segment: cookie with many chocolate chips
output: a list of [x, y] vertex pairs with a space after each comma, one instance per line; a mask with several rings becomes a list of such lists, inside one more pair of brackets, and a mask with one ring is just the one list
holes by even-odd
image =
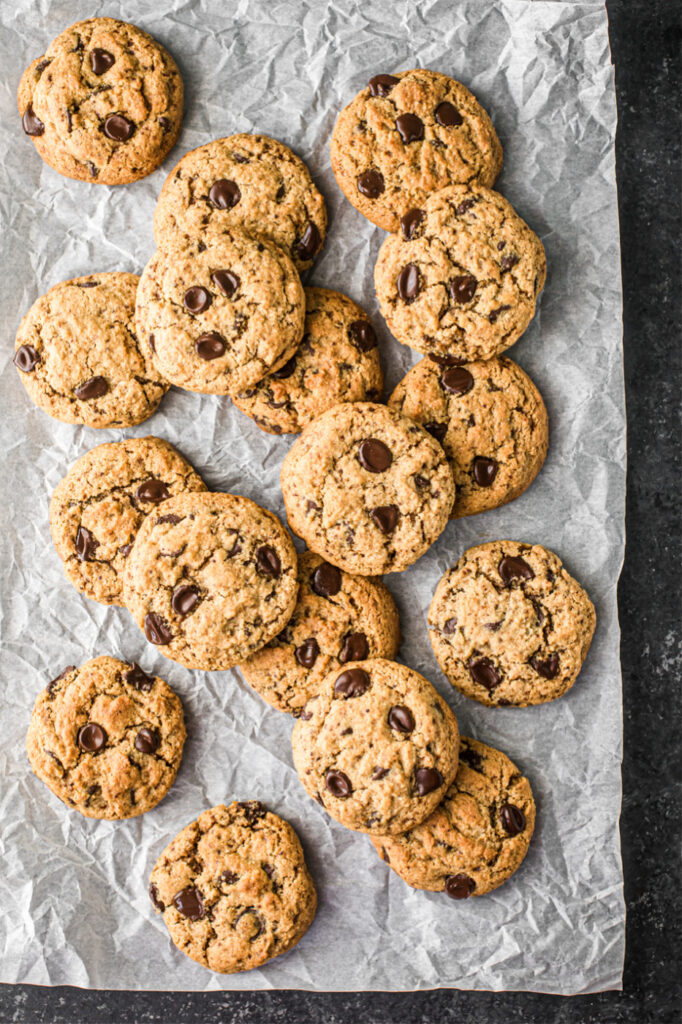
[[104, 444], [92, 449], [75, 462], [53, 493], [50, 505], [50, 525], [54, 544], [61, 559], [67, 579], [89, 598], [105, 604], [123, 604], [122, 578], [128, 555], [140, 526], [149, 513], [156, 512], [164, 501], [173, 496], [188, 491], [205, 491], [205, 485], [197, 473], [172, 445], [154, 436]]
[[152, 415], [170, 385], [153, 366], [148, 348], [139, 344], [135, 328], [135, 299], [139, 279], [136, 275], [116, 272], [85, 276], [59, 283], [34, 302], [22, 320], [16, 336], [14, 362], [21, 380], [32, 401], [51, 416], [66, 423], [78, 423], [97, 428], [122, 427], [138, 424]]
[[371, 658], [394, 658], [400, 643], [400, 627], [397, 609], [389, 591], [381, 581], [343, 572], [312, 552], [306, 551], [298, 560], [299, 591], [297, 603], [291, 618], [281, 633], [239, 667], [247, 683], [274, 707], [298, 716], [306, 703], [329, 673], [349, 662]]
[[390, 74], [377, 74], [341, 113], [334, 128], [331, 143], [331, 163], [339, 186], [353, 206], [373, 223], [388, 231], [410, 233], [419, 222], [425, 201], [434, 191], [456, 183], [476, 182], [491, 187], [502, 167], [502, 148], [488, 115], [468, 89], [448, 76], [424, 68]]
[[380, 399], [383, 387], [383, 378], [378, 351], [376, 334], [366, 313], [349, 298], [341, 293], [317, 287], [305, 288], [306, 312], [303, 340], [294, 355], [284, 366], [233, 398], [234, 404], [266, 431], [275, 434], [300, 432], [308, 423], [338, 403]]
[[389, 660], [379, 659], [353, 662], [333, 671], [322, 683], [316, 695], [309, 699], [291, 734], [295, 768], [306, 791], [323, 806], [332, 817], [349, 828], [378, 835], [402, 833], [427, 818], [443, 798], [457, 771], [459, 740], [457, 722], [451, 709], [427, 680], [413, 670]]
[[290, 526], [311, 548], [333, 564], [349, 572], [369, 576], [405, 569], [420, 557], [445, 529], [453, 505], [455, 490], [451, 471], [442, 448], [421, 426], [382, 405], [371, 403], [352, 403], [336, 406], [308, 425], [284, 458], [281, 473], [281, 485]]
[[33, 708], [27, 736], [27, 753], [33, 771], [61, 801], [87, 817], [103, 819], [122, 819], [137, 816], [153, 808], [168, 792], [177, 774], [186, 734], [181, 700], [161, 678], [146, 674], [136, 663], [128, 664], [113, 657], [101, 656], [86, 662], [79, 668], [68, 666], [40, 693]]
[[154, 232], [159, 248], [173, 248], [184, 243], [235, 228], [253, 236], [270, 240], [286, 252], [300, 271], [307, 269], [321, 248], [325, 237], [327, 218], [324, 200], [312, 181], [307, 166], [284, 144], [267, 136], [242, 133], [212, 141], [186, 154], [171, 172], [160, 193], [154, 216]]
[[173, 943], [186, 955], [211, 970], [221, 973], [233, 973], [253, 969], [290, 950], [304, 935], [316, 916], [317, 896], [297, 834], [288, 823], [255, 800], [212, 807], [183, 829], [162, 852], [151, 874], [149, 895], [156, 912], [162, 914]]
[[270, 242], [260, 241], [236, 230], [215, 236], [209, 245], [199, 240], [180, 247], [157, 251], [144, 269], [137, 294], [136, 321], [139, 335], [159, 371], [172, 383], [187, 390], [215, 394], [234, 395], [285, 364], [294, 354], [302, 338], [305, 313], [305, 297], [296, 268], [285, 252]]
[[533, 383], [520, 367], [509, 359], [501, 358], [462, 364], [450, 364], [444, 360], [424, 359], [411, 369], [392, 393], [387, 405], [419, 423], [440, 442], [448, 457], [456, 487], [456, 497], [452, 517], [467, 516], [494, 508], [514, 500], [532, 483], [544, 462], [548, 444], [548, 417], [542, 397]]
[[225, 670], [243, 661], [281, 631], [294, 611], [298, 587], [296, 553], [290, 537], [275, 515], [246, 498], [224, 493], [185, 493], [167, 500], [156, 513], [148, 515], [140, 528], [127, 561], [124, 578], [124, 602], [147, 637], [167, 657], [192, 669]]
[[490, 706], [512, 705], [526, 706], [539, 704], [562, 696], [573, 685], [589, 649], [596, 623], [594, 606], [581, 586], [567, 573], [558, 557], [544, 547], [512, 541], [497, 541], [468, 549], [453, 568], [440, 579], [428, 615], [431, 644], [441, 668], [452, 684], [470, 698]]
[[112, 18], [92, 18], [74, 24], [54, 39], [44, 54], [34, 60], [21, 77], [18, 92], [18, 106], [24, 132], [30, 137], [43, 160], [64, 176], [98, 184], [113, 185], [131, 182], [146, 176], [159, 166], [175, 143], [181, 128], [183, 104], [183, 83], [176, 64], [164, 47], [138, 27]]
[[530, 784], [506, 755], [484, 743], [462, 736], [458, 771], [442, 802], [424, 822], [399, 836], [373, 837], [372, 842], [383, 860], [409, 885], [417, 889], [441, 892], [455, 900], [482, 895], [500, 886], [517, 870], [526, 855], [533, 832], [535, 820], [535, 806]]
[[476, 185], [454, 185], [433, 194], [423, 203], [422, 216], [410, 231], [389, 236], [380, 249], [374, 272], [376, 291], [382, 313], [397, 340], [423, 353], [463, 361], [492, 358], [515, 343], [530, 323], [545, 280], [546, 268], [543, 244], [500, 194]]

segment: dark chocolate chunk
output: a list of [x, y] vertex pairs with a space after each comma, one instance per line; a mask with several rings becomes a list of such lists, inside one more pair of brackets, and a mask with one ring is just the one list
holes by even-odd
[[296, 243], [296, 250], [300, 259], [305, 260], [312, 259], [321, 244], [321, 238], [320, 233], [316, 225], [309, 221], [300, 240]]
[[478, 281], [471, 275], [460, 275], [451, 279], [449, 283], [449, 289], [452, 300], [456, 303], [461, 304], [467, 304], [472, 300], [475, 294]]
[[500, 810], [500, 820], [503, 828], [509, 835], [514, 836], [520, 833], [525, 829], [526, 823], [525, 815], [522, 810], [513, 804], [505, 803]]
[[449, 101], [442, 101], [435, 110], [435, 116], [438, 123], [442, 126], [449, 127], [460, 126], [463, 122], [463, 118], [457, 109]]
[[150, 479], [140, 484], [136, 491], [136, 497], [141, 501], [156, 504], [168, 499], [170, 496], [170, 492], [166, 484], [162, 481], [151, 477]]
[[256, 558], [258, 566], [265, 575], [272, 578], [276, 578], [280, 576], [281, 572], [281, 562], [279, 557], [274, 548], [268, 545], [263, 545], [256, 550]]
[[211, 187], [209, 191], [209, 199], [216, 208], [223, 209], [230, 209], [237, 205], [241, 198], [241, 192], [236, 182], [228, 179], [218, 179]]
[[106, 732], [102, 727], [95, 723], [89, 722], [79, 730], [77, 737], [77, 741], [82, 750], [89, 752], [97, 752], [105, 746], [107, 738]]
[[445, 891], [447, 895], [453, 899], [461, 900], [470, 897], [475, 889], [475, 881], [465, 874], [449, 875], [445, 883]]
[[474, 379], [472, 375], [468, 370], [461, 366], [453, 366], [444, 370], [440, 378], [441, 386], [450, 393], [458, 396], [468, 393], [473, 387], [474, 383]]
[[142, 692], [150, 692], [154, 684], [154, 678], [143, 671], [136, 662], [132, 662], [128, 671], [123, 673], [126, 682]]
[[90, 53], [90, 67], [95, 75], [100, 76], [113, 66], [115, 62], [115, 58], [113, 54], [106, 50], [101, 48], [94, 48]]
[[473, 474], [475, 482], [482, 487], [487, 487], [492, 485], [497, 474], [498, 468], [498, 463], [494, 459], [478, 456], [473, 460]]
[[383, 534], [388, 535], [394, 531], [398, 522], [400, 513], [398, 507], [394, 504], [384, 506], [379, 506], [370, 510], [371, 517], [378, 528]]
[[173, 903], [176, 909], [184, 916], [191, 920], [196, 921], [202, 919], [206, 916], [202, 895], [196, 887], [190, 886], [177, 893], [173, 898]]
[[433, 768], [418, 768], [415, 774], [415, 780], [418, 796], [424, 796], [443, 785], [444, 781], [443, 777], [437, 769]]
[[157, 750], [160, 743], [160, 738], [158, 732], [152, 728], [143, 727], [137, 734], [134, 743], [135, 749], [142, 753], [152, 754]]
[[499, 563], [498, 570], [500, 576], [505, 584], [509, 585], [514, 578], [520, 578], [528, 580], [534, 578], [534, 572], [528, 564], [523, 558], [515, 556], [504, 556]]
[[135, 125], [130, 121], [121, 115], [117, 114], [113, 114], [108, 116], [104, 122], [103, 131], [106, 136], [113, 141], [122, 142], [129, 140], [133, 135], [135, 131]]
[[393, 459], [391, 451], [381, 440], [374, 438], [369, 438], [361, 442], [358, 448], [358, 458], [363, 467], [368, 471], [375, 474], [384, 472], [391, 466]]
[[224, 338], [218, 332], [209, 332], [203, 334], [196, 339], [194, 346], [196, 351], [200, 358], [209, 361], [222, 357], [227, 349], [227, 344]]
[[276, 379], [287, 379], [295, 372], [297, 360], [295, 354], [277, 370], [272, 372], [270, 376]]
[[363, 320], [358, 320], [350, 323], [350, 333], [354, 344], [361, 352], [365, 352], [369, 351], [377, 346], [377, 339], [374, 329], [369, 321]]
[[351, 783], [347, 776], [343, 772], [336, 770], [329, 770], [326, 774], [325, 781], [326, 787], [333, 796], [342, 799], [348, 798], [353, 792]]
[[27, 345], [22, 345], [16, 352], [13, 361], [15, 366], [20, 370], [25, 373], [33, 371], [36, 365], [41, 362], [41, 356], [33, 346]]
[[324, 561], [313, 573], [311, 579], [311, 586], [315, 593], [322, 597], [329, 598], [336, 595], [341, 588], [341, 573], [338, 568]]
[[538, 674], [547, 679], [552, 679], [556, 677], [559, 669], [559, 657], [556, 652], [549, 655], [547, 659], [542, 659], [535, 655], [531, 657], [530, 664]]
[[29, 104], [24, 113], [22, 119], [23, 130], [27, 135], [35, 137], [43, 135], [45, 130], [44, 123], [38, 118], [33, 109], [32, 105]]
[[74, 388], [74, 394], [78, 399], [86, 401], [101, 397], [109, 392], [109, 383], [103, 376], [95, 376], [86, 381]]
[[468, 663], [468, 669], [473, 680], [484, 687], [491, 692], [502, 683], [502, 678], [493, 662], [487, 657], [470, 659]]
[[200, 286], [193, 286], [185, 291], [183, 298], [183, 303], [186, 309], [191, 313], [195, 315], [203, 312], [210, 307], [213, 298], [208, 290]]
[[75, 548], [77, 556], [80, 561], [94, 561], [96, 549], [99, 543], [86, 528], [79, 526], [76, 536], [75, 544]]
[[301, 645], [295, 649], [294, 654], [297, 662], [303, 667], [307, 669], [312, 668], [320, 652], [319, 644], [315, 638], [309, 638]]
[[174, 590], [171, 601], [172, 609], [181, 617], [186, 617], [196, 606], [200, 600], [200, 594], [196, 587], [189, 585], [181, 585]]
[[367, 638], [365, 634], [361, 632], [354, 632], [346, 635], [339, 655], [339, 662], [344, 663], [351, 661], [360, 661], [366, 659], [369, 655], [369, 646]]
[[415, 724], [414, 718], [412, 713], [407, 707], [400, 705], [395, 705], [390, 710], [388, 716], [388, 723], [391, 728], [396, 731], [405, 734], [409, 734], [414, 730]]
[[215, 271], [210, 275], [214, 283], [226, 297], [231, 298], [236, 292], [241, 282], [239, 276], [227, 269], [220, 269]]
[[144, 631], [147, 638], [150, 642], [156, 645], [161, 646], [169, 644], [173, 637], [167, 622], [163, 617], [154, 612], [146, 613], [144, 621]]
[[358, 697], [365, 693], [371, 684], [370, 676], [365, 670], [358, 668], [354, 668], [342, 672], [337, 678], [334, 687], [334, 691], [336, 695], [345, 699]]
[[367, 170], [358, 177], [357, 182], [358, 190], [367, 197], [372, 199], [376, 198], [383, 193], [385, 187], [383, 175], [379, 172], [375, 170]]
[[403, 239], [407, 241], [411, 239], [423, 221], [425, 216], [425, 211], [418, 208], [411, 208], [402, 217], [400, 222]]
[[371, 96], [377, 96], [384, 97], [388, 96], [390, 92], [399, 81], [397, 77], [387, 74], [378, 74], [369, 80], [368, 86]]
[[420, 283], [419, 270], [415, 264], [409, 263], [402, 269], [398, 275], [396, 283], [398, 293], [400, 298], [408, 304], [414, 301], [420, 292]]
[[396, 120], [395, 124], [403, 143], [408, 144], [414, 141], [418, 141], [424, 139], [424, 125], [421, 119], [415, 113], [402, 113]]

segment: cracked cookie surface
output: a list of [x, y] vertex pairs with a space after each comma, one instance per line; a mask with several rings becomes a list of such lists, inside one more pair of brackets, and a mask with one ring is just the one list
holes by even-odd
[[438, 585], [428, 613], [431, 645], [442, 670], [455, 687], [467, 696], [489, 706], [511, 705], [524, 706], [539, 704], [562, 696], [575, 682], [590, 645], [596, 624], [595, 610], [586, 592], [566, 571], [556, 555], [541, 546], [503, 540], [469, 548], [454, 567], [444, 574]]
[[123, 572], [135, 537], [145, 517], [158, 509], [163, 501], [184, 491], [205, 491], [206, 487], [200, 477], [173, 446], [159, 438], [145, 437], [104, 444], [92, 449], [75, 462], [53, 493], [50, 505], [50, 525], [53, 541], [68, 580], [89, 598], [105, 604], [123, 604]]
[[306, 550], [298, 559], [298, 599], [292, 616], [282, 632], [239, 667], [246, 682], [274, 707], [298, 716], [306, 703], [329, 674], [350, 661], [372, 658], [394, 658], [400, 643], [400, 627], [397, 609], [388, 588], [380, 581], [343, 572], [314, 553]]
[[172, 940], [179, 950], [209, 969], [223, 974], [251, 970], [292, 949], [313, 923], [317, 904], [316, 888], [308, 871], [298, 836], [290, 824], [255, 800], [212, 807], [183, 829], [162, 852], [151, 873], [149, 896], [157, 913], [161, 913]]
[[426, 551], [447, 525], [455, 494], [452, 474], [443, 449], [421, 426], [380, 404], [354, 403], [338, 405], [308, 425], [286, 455], [281, 469], [281, 485], [290, 527], [315, 551], [336, 566], [352, 573], [368, 576], [404, 570]]
[[338, 403], [380, 399], [383, 388], [383, 378], [375, 333], [367, 314], [347, 296], [335, 291], [309, 286], [305, 289], [306, 312], [303, 338], [293, 357], [276, 372], [265, 377], [250, 389], [233, 397], [234, 404], [266, 431], [274, 434], [298, 433], [311, 421]]
[[373, 223], [390, 232], [399, 231], [403, 217], [423, 205], [428, 195], [451, 184], [473, 182], [491, 187], [502, 167], [502, 148], [488, 115], [468, 89], [448, 76], [425, 69], [416, 69], [389, 75], [378, 73], [340, 114], [333, 131], [331, 143], [331, 163], [338, 185], [352, 205]]
[[455, 518], [474, 514], [498, 507], [515, 499], [531, 484], [544, 463], [548, 444], [548, 418], [542, 397], [534, 384], [521, 368], [508, 358], [449, 365], [445, 360], [422, 359], [397, 385], [388, 401], [389, 407], [418, 422], [439, 441], [447, 455], [455, 482], [456, 496], [452, 514]]
[[442, 799], [457, 770], [459, 739], [456, 717], [428, 680], [409, 668], [384, 659], [353, 662], [331, 673], [306, 705], [292, 732], [293, 763], [305, 789], [331, 816], [348, 828], [379, 835], [402, 833], [427, 818]]
[[402, 233], [389, 236], [381, 246], [374, 272], [376, 292], [384, 319], [397, 340], [423, 353], [463, 360], [490, 359], [515, 343], [530, 323], [547, 274], [543, 244], [500, 194], [480, 186], [456, 185], [433, 194], [423, 204], [422, 216], [405, 238]]
[[173, 247], [200, 238], [207, 240], [214, 234], [235, 228], [253, 236], [270, 240], [286, 251], [300, 272], [310, 267], [325, 238], [327, 218], [324, 200], [312, 181], [307, 166], [284, 144], [267, 136], [242, 133], [212, 141], [186, 154], [169, 175], [160, 193], [154, 216], [154, 232], [159, 248]]
[[183, 104], [183, 83], [176, 64], [168, 52], [147, 33], [133, 25], [111, 18], [91, 18], [74, 24], [54, 39], [44, 54], [34, 60], [21, 77], [18, 92], [18, 107], [25, 133], [30, 137], [43, 160], [63, 175], [97, 184], [114, 185], [132, 182], [149, 174], [159, 166], [175, 143], [181, 128]]
[[173, 783], [181, 760], [185, 736], [184, 716], [180, 699], [163, 679], [146, 674], [135, 662], [129, 664], [112, 657], [102, 656], [88, 661], [79, 668], [68, 666], [40, 693], [33, 709], [27, 736], [27, 753], [33, 771], [61, 801], [87, 817], [103, 819], [125, 819], [145, 813], [163, 799]]
[[165, 656], [188, 667], [210, 671], [228, 669], [241, 662], [279, 633], [293, 613], [298, 589], [296, 552], [290, 537], [276, 516], [240, 495], [205, 493], [184, 494], [168, 499], [156, 513], [147, 516], [139, 530], [127, 561], [124, 578], [124, 602], [147, 638]]
[[181, 248], [157, 251], [143, 270], [137, 295], [136, 321], [139, 336], [160, 373], [172, 383], [187, 390], [215, 394], [232, 395], [252, 385], [292, 357], [302, 338], [305, 312], [305, 296], [296, 269], [286, 254], [274, 245], [235, 231], [223, 233], [207, 245], [202, 241], [189, 243]]
[[55, 419], [97, 428], [133, 426], [150, 417], [170, 386], [153, 365], [147, 347], [138, 343], [135, 325], [135, 305], [138, 277], [130, 273], [110, 272], [76, 278], [57, 284], [35, 301], [21, 321], [16, 337], [14, 362], [21, 380], [32, 401]]
[[458, 771], [442, 802], [425, 822], [399, 836], [372, 838], [373, 844], [384, 861], [409, 885], [417, 889], [441, 892], [453, 899], [462, 899], [487, 893], [501, 885], [517, 870], [526, 855], [535, 824], [535, 806], [530, 784], [506, 755], [486, 744], [462, 736]]

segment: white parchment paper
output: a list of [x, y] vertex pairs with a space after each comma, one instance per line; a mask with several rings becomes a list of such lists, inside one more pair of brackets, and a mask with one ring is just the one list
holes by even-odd
[[[99, 4], [86, 0], [15, 0], [0, 4], [0, 105], [3, 139], [0, 191], [2, 271], [0, 276], [3, 530], [1, 745], [0, 981], [137, 989], [414, 989], [442, 987], [574, 993], [620, 987], [624, 943], [624, 911], [618, 827], [621, 793], [621, 693], [616, 588], [623, 550], [625, 432], [621, 348], [619, 244], [614, 169], [615, 100], [604, 7], [596, 2], [321, 0], [132, 0]], [[549, 459], [532, 489], [508, 507], [450, 525], [434, 548], [403, 575], [386, 578], [402, 610], [402, 660], [430, 678], [456, 710], [462, 731], [504, 749], [530, 778], [538, 804], [538, 826], [528, 857], [512, 882], [484, 898], [460, 902], [408, 889], [378, 858], [368, 840], [335, 824], [303, 791], [291, 766], [290, 718], [271, 709], [233, 673], [188, 672], [150, 646], [125, 611], [88, 602], [66, 583], [48, 531], [48, 496], [74, 460], [100, 442], [153, 433], [178, 445], [214, 489], [239, 492], [284, 515], [277, 474], [291, 439], [267, 436], [224, 399], [172, 390], [153, 419], [131, 431], [99, 431], [60, 424], [30, 404], [11, 364], [14, 333], [26, 308], [51, 285], [75, 275], [108, 270], [140, 271], [153, 251], [152, 214], [165, 175], [186, 150], [235, 131], [263, 131], [287, 142], [306, 160], [328, 203], [331, 231], [309, 281], [343, 290], [368, 309], [379, 332], [389, 388], [419, 357], [390, 338], [377, 309], [371, 276], [383, 233], [354, 211], [334, 185], [327, 148], [336, 114], [374, 74], [418, 66], [445, 71], [470, 86], [490, 112], [504, 146], [506, 166], [497, 186], [541, 236], [548, 253], [549, 278], [534, 322], [510, 354], [533, 376], [548, 403], [551, 431]], [[439, 671], [428, 644], [425, 613], [439, 577], [469, 545], [499, 538], [530, 540], [553, 548], [591, 593], [599, 612], [596, 636], [583, 673], [568, 697], [535, 709], [487, 709], [455, 693]], [[179, 143], [161, 170], [133, 185], [111, 189], [68, 180], [45, 166], [21, 131], [14, 96], [22, 69], [68, 24], [93, 14], [123, 17], [150, 31], [174, 53], [186, 83], [185, 123]], [[146, 895], [149, 872], [165, 843], [204, 808], [233, 799], [260, 799], [298, 829], [319, 891], [319, 913], [308, 935], [293, 952], [247, 975], [215, 976], [176, 951]], [[89, 821], [66, 809], [29, 770], [23, 741], [35, 695], [63, 666], [106, 653], [134, 660], [167, 679], [184, 699], [190, 735], [177, 783], [158, 809], [127, 823]]]

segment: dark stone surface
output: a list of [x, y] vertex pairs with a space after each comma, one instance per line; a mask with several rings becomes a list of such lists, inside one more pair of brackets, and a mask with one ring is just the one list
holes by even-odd
[[448, 991], [408, 994], [215, 993], [211, 994], [93, 992], [66, 988], [0, 987], [0, 1021], [21, 1024], [269, 1024], [455, 1024], [673, 1024], [682, 1014], [680, 979], [680, 875], [677, 845], [680, 832], [680, 649], [679, 645], [680, 509], [680, 406], [682, 318], [681, 227], [679, 136], [680, 9], [678, 0], [609, 0], [608, 7], [617, 86], [619, 121], [617, 150], [623, 274], [629, 458], [626, 561], [619, 588], [625, 715], [624, 803], [621, 825], [628, 910], [627, 945], [624, 991], [568, 998], [523, 994], [497, 994]]

